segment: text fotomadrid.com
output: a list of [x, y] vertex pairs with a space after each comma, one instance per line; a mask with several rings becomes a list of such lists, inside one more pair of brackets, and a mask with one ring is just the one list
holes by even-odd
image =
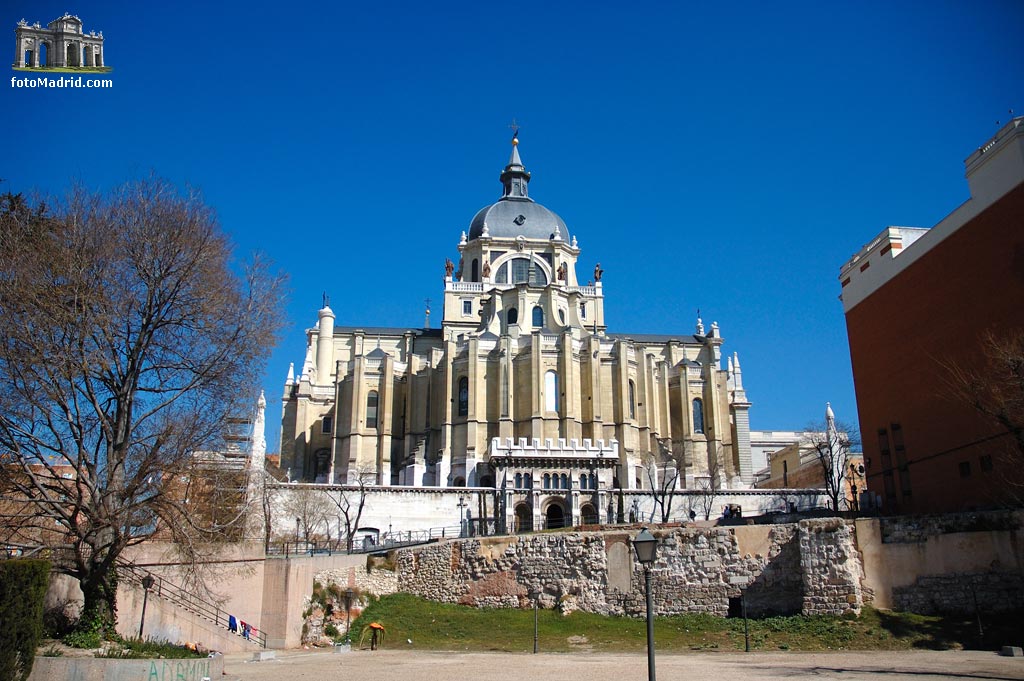
[[110, 79], [85, 79], [81, 76], [73, 77], [62, 77], [56, 78], [41, 76], [20, 78], [15, 76], [11, 78], [11, 87], [24, 88], [97, 88], [112, 88], [114, 82]]

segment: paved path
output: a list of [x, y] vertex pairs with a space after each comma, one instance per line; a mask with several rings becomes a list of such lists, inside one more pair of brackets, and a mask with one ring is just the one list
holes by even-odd
[[[446, 653], [400, 650], [338, 652], [278, 651], [276, 661], [247, 662], [248, 656], [232, 653], [225, 657], [225, 681], [296, 681], [300, 679], [359, 681], [438, 681], [483, 679], [498, 681], [647, 681], [646, 656], [641, 654], [574, 653], [568, 654]], [[842, 679], [846, 681], [886, 680], [949, 681], [954, 679], [1024, 681], [1024, 658], [1000, 657], [994, 653], [954, 651], [908, 651], [900, 652], [797, 653], [793, 652], [661, 654], [657, 659], [657, 677], [663, 681], [801, 681], [805, 679]]]

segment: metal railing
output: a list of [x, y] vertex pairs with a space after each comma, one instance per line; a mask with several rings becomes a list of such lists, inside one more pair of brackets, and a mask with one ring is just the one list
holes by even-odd
[[366, 534], [355, 538], [350, 549], [345, 540], [293, 540], [273, 542], [267, 546], [266, 556], [302, 556], [344, 554], [360, 554], [381, 552], [396, 548], [425, 544], [440, 540], [487, 534], [494, 534], [494, 519], [483, 520], [467, 520], [462, 527], [458, 525], [431, 528], [424, 530], [386, 532], [378, 535]]
[[118, 571], [122, 578], [144, 589], [143, 580], [146, 576], [153, 580], [149, 593], [225, 629], [230, 633], [235, 633], [256, 645], [266, 649], [266, 633], [261, 629], [248, 622], [251, 629], [248, 635], [244, 633], [241, 619], [236, 619], [236, 631], [231, 631], [230, 625], [231, 614], [217, 605], [206, 601], [159, 575], [127, 562], [118, 562]]

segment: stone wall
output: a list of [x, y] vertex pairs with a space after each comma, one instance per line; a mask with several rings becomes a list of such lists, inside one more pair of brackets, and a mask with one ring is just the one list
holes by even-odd
[[1019, 531], [1024, 525], [1024, 511], [991, 511], [951, 514], [943, 514], [912, 516], [899, 516], [879, 519], [883, 543], [906, 543], [925, 542], [931, 537], [957, 533], [1004, 531], [1009, 532]]
[[382, 566], [371, 568], [364, 566], [351, 566], [351, 567], [331, 569], [322, 571], [315, 575], [315, 580], [326, 586], [330, 584], [336, 584], [344, 588], [352, 588], [379, 596], [395, 593], [398, 589], [397, 575], [395, 571]]
[[859, 612], [863, 604], [862, 578], [863, 572], [861, 557], [856, 545], [856, 536], [853, 522], [838, 518], [800, 521], [800, 550], [804, 589], [803, 602], [803, 613], [808, 615], [823, 614], [842, 614], [850, 611]]
[[858, 529], [867, 548], [865, 565], [869, 567], [866, 583], [884, 593], [878, 599], [880, 606], [926, 614], [937, 613], [969, 613], [1010, 610], [1024, 607], [1024, 511], [1018, 510], [885, 518], [878, 520], [877, 537], [872, 547], [867, 528]]
[[[457, 603], [479, 607], [527, 607], [534, 592], [542, 608], [578, 609], [599, 614], [639, 616], [645, 612], [643, 570], [634, 560], [628, 532], [598, 532], [461, 540], [397, 552], [398, 589], [435, 601]], [[750, 615], [793, 613], [811, 606], [815, 612], [857, 611], [862, 603], [846, 583], [855, 573], [830, 572], [828, 584], [807, 579], [801, 552], [808, 550], [818, 562], [844, 554], [857, 558], [849, 528], [843, 524], [844, 531], [804, 531], [805, 522], [797, 525], [743, 526], [728, 528], [679, 528], [654, 531], [660, 542], [658, 559], [653, 568], [652, 586], [656, 611], [660, 615], [700, 612], [726, 616], [744, 595]], [[805, 593], [809, 585], [813, 597], [809, 601]], [[842, 544], [830, 549], [830, 542]]]
[[957, 574], [919, 577], [914, 584], [904, 587], [897, 587], [892, 591], [895, 609], [924, 614], [990, 612], [1006, 612], [1024, 607], [1024, 581], [1020, 573], [990, 572], [979, 574]]

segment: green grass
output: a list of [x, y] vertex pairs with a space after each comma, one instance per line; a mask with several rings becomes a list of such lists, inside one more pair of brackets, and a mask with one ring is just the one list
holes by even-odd
[[[979, 647], [977, 623], [974, 618], [938, 617], [882, 612], [866, 607], [860, 617], [798, 616], [749, 620], [751, 649], [805, 651], [838, 650], [877, 650], [981, 648], [994, 650], [1003, 645], [1021, 645], [1020, 618], [1024, 613], [1013, 613], [984, 620], [985, 638]], [[352, 624], [353, 644], [357, 644], [365, 627], [374, 620], [386, 626], [385, 647], [436, 650], [531, 652], [533, 643], [533, 610], [480, 609], [428, 601], [405, 594], [393, 594], [372, 602]], [[646, 631], [644, 619], [607, 617], [580, 612], [565, 616], [554, 610], [539, 611], [539, 649], [546, 652], [597, 651], [639, 652], [646, 648]], [[698, 614], [655, 618], [655, 648], [666, 653], [696, 650], [736, 651], [745, 649], [743, 620]]]

